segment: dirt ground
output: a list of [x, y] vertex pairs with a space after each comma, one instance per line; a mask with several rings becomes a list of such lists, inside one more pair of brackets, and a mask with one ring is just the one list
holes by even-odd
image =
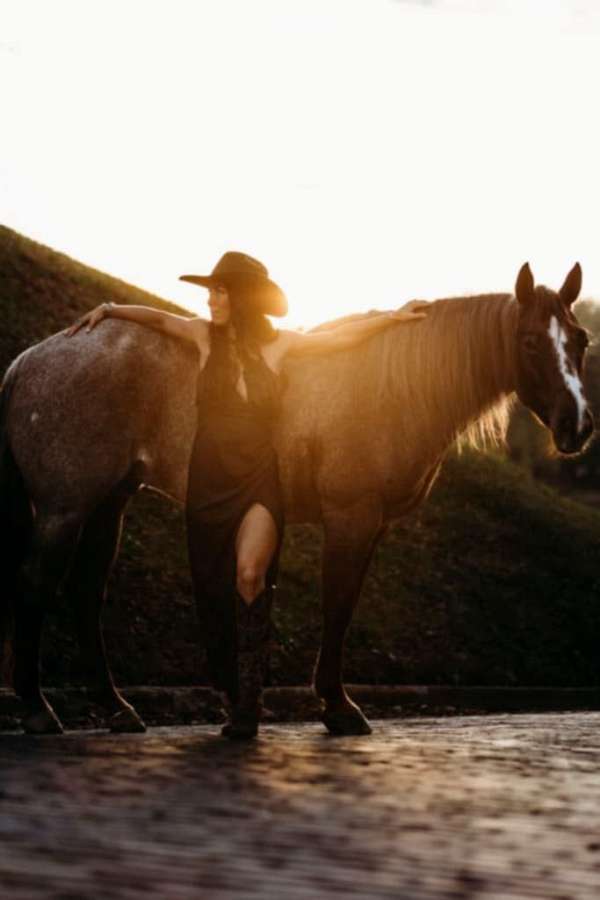
[[409, 719], [377, 721], [372, 737], [330, 738], [317, 723], [266, 726], [257, 742], [233, 745], [219, 737], [217, 725], [156, 729], [135, 737], [72, 731], [61, 737], [32, 738], [13, 733], [0, 734], [0, 897], [18, 900], [43, 897], [57, 900], [159, 898], [324, 898], [345, 896], [361, 898], [539, 898], [557, 900], [600, 897], [600, 713], [562, 713]]

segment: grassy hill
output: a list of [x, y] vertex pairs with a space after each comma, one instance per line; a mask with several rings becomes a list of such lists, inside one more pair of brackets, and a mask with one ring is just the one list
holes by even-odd
[[[521, 469], [499, 457], [467, 454], [449, 459], [428, 503], [405, 524], [395, 526], [377, 551], [349, 639], [346, 670], [347, 680], [370, 682], [600, 685], [600, 514], [564, 499], [528, 478]], [[105, 622], [110, 658], [119, 683], [183, 683], [203, 680], [204, 673], [187, 567], [182, 512], [161, 498], [144, 492], [131, 506], [119, 561], [111, 580]], [[0, 227], [0, 369], [25, 347], [70, 323], [75, 317], [105, 299], [173, 308], [170, 304]], [[319, 642], [320, 618], [317, 595], [320, 537], [318, 528], [294, 526], [287, 531], [277, 605], [273, 680], [277, 683], [307, 682]], [[70, 627], [70, 611], [63, 606], [47, 630], [44, 655], [45, 683], [78, 681], [78, 664]]]

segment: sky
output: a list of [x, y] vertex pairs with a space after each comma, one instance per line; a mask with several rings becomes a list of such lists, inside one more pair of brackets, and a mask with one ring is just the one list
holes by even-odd
[[0, 151], [0, 222], [89, 264], [204, 314], [205, 290], [177, 281], [180, 273], [208, 273], [224, 251], [235, 248], [259, 257], [290, 298], [287, 326], [305, 327], [347, 312], [399, 306], [411, 298], [512, 290], [519, 266], [528, 259], [537, 279], [557, 288], [576, 259], [583, 265], [585, 296], [600, 296], [599, 169], [600, 4], [592, 0], [117, 0], [0, 0], [0, 90], [3, 94]]

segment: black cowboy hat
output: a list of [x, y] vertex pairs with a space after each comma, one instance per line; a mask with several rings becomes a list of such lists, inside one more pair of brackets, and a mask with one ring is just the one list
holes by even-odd
[[258, 308], [263, 313], [276, 316], [282, 316], [286, 314], [288, 306], [285, 294], [268, 276], [268, 271], [263, 264], [251, 256], [238, 252], [231, 251], [224, 254], [215, 266], [209, 275], [182, 275], [178, 279], [207, 287], [217, 284], [223, 284], [227, 287], [241, 285], [254, 288], [253, 294]]

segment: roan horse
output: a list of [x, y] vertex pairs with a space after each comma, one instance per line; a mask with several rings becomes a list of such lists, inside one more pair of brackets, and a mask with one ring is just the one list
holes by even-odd
[[[314, 677], [315, 692], [324, 702], [324, 722], [332, 733], [368, 733], [370, 727], [359, 708], [347, 697], [342, 681], [343, 642], [372, 553], [388, 522], [408, 513], [427, 496], [449, 446], [463, 433], [473, 438], [504, 435], [511, 396], [515, 392], [551, 432], [558, 451], [568, 454], [581, 450], [594, 428], [580, 381], [587, 339], [570, 309], [581, 288], [581, 269], [575, 265], [558, 293], [535, 284], [527, 263], [519, 271], [515, 293], [444, 299], [433, 303], [426, 320], [410, 328], [391, 328], [354, 350], [290, 364], [277, 443], [289, 522], [323, 522], [325, 533], [322, 588], [324, 620], [322, 642]], [[39, 649], [43, 620], [61, 581], [74, 600], [81, 647], [92, 662], [95, 693], [110, 711], [113, 731], [143, 730], [144, 724], [115, 688], [105, 657], [100, 620], [107, 578], [117, 552], [123, 512], [130, 498], [143, 486], [160, 491], [181, 502], [186, 494], [187, 467], [195, 423], [196, 350], [150, 329], [110, 318], [89, 335], [80, 332], [71, 339], [59, 333], [28, 349], [13, 362], [4, 379], [0, 417], [0, 539], [4, 593], [1, 609], [6, 619], [14, 615], [14, 687], [25, 703], [24, 729], [33, 733], [58, 732], [62, 726], [39, 688]]]

